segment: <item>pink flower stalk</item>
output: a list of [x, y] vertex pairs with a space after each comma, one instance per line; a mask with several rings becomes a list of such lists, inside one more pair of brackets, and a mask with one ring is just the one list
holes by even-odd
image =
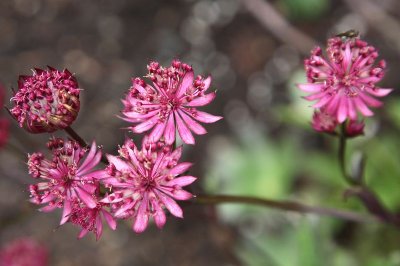
[[223, 117], [213, 115], [197, 110], [197, 107], [205, 106], [213, 101], [216, 95], [215, 92], [204, 94], [209, 89], [211, 82], [211, 76], [205, 79], [201, 76], [194, 77], [194, 73], [192, 67], [175, 59], [170, 66], [166, 68], [162, 67], [156, 62], [151, 62], [148, 66], [149, 74], [146, 76], [151, 79], [153, 85], [150, 85], [140, 78], [132, 79], [132, 85], [125, 99], [122, 101], [124, 105], [123, 115], [122, 119], [129, 122], [137, 124], [129, 128], [135, 133], [142, 133], [152, 129], [149, 137], [152, 142], [157, 142], [163, 136], [166, 143], [169, 145], [175, 142], [175, 133], [177, 129], [182, 140], [187, 144], [194, 144], [195, 142], [192, 132], [198, 135], [202, 135], [207, 133], [206, 129], [197, 122], [210, 123], [214, 123]]
[[[332, 115], [328, 113], [323, 108], [315, 111], [313, 116], [312, 125], [315, 131], [331, 134], [337, 134], [336, 130], [338, 125], [340, 125], [336, 118]], [[345, 126], [345, 133], [347, 137], [355, 137], [364, 134], [363, 129], [364, 131], [364, 122], [356, 120], [348, 120]]]
[[79, 239], [85, 236], [88, 232], [92, 232], [96, 235], [96, 240], [100, 239], [103, 229], [103, 224], [102, 219], [105, 219], [107, 223], [112, 230], [115, 230], [117, 225], [115, 220], [106, 208], [108, 204], [97, 202], [97, 206], [94, 208], [89, 208], [84, 204], [78, 200], [73, 200], [71, 205], [72, 209], [70, 216], [70, 222], [79, 226], [82, 228], [78, 236]]
[[[8, 119], [4, 117], [0, 117], [0, 148], [4, 146], [6, 143], [8, 139], [9, 133], [9, 127], [10, 123], [9, 119]], [[4, 107], [5, 90], [4, 86], [0, 83], [0, 108]]]
[[123, 218], [134, 217], [133, 230], [137, 233], [141, 233], [146, 229], [150, 217], [152, 217], [159, 228], [163, 227], [166, 221], [166, 216], [163, 210], [165, 208], [173, 215], [183, 219], [183, 211], [174, 200], [187, 200], [192, 198], [192, 194], [182, 189], [196, 180], [193, 176], [186, 175], [178, 177], [189, 169], [192, 164], [187, 162], [178, 163], [182, 153], [182, 146], [173, 151], [171, 147], [161, 142], [151, 143], [146, 135], [143, 142], [142, 148], [140, 151], [131, 140], [127, 140], [124, 145], [119, 149], [120, 157], [107, 155], [110, 164], [106, 172], [111, 176], [101, 181], [113, 188], [114, 193], [107, 196], [100, 202], [111, 203], [115, 218]]
[[383, 78], [386, 65], [385, 61], [381, 60], [377, 65], [373, 65], [378, 55], [378, 53], [375, 48], [364, 41], [357, 38], [344, 38], [336, 37], [328, 40], [327, 55], [327, 59], [322, 55], [322, 51], [320, 47], [315, 48], [311, 53], [310, 58], [305, 60], [305, 67], [307, 74], [308, 83], [304, 84], [298, 84], [299, 89], [312, 94], [304, 98], [310, 101], [316, 101], [313, 108], [323, 108], [330, 114], [335, 117], [340, 124], [347, 119], [353, 120], [357, 120], [357, 110], [364, 116], [371, 116], [374, 114], [368, 107], [380, 107], [383, 103], [373, 97], [383, 97], [390, 93], [393, 89], [380, 88], [374, 85]]
[[70, 126], [77, 116], [80, 108], [79, 94], [80, 90], [77, 82], [74, 76], [67, 70], [59, 71], [49, 66], [48, 70], [35, 69], [33, 75], [29, 76], [20, 76], [18, 83], [19, 89], [11, 99], [15, 106], [10, 110], [11, 114], [15, 117], [21, 127], [32, 133], [52, 132]]
[[29, 238], [20, 238], [22, 239], [17, 239], [7, 244], [0, 251], [0, 266], [48, 266], [48, 252], [45, 246], [42, 245], [33, 239]]
[[[31, 195], [31, 202], [37, 204], [48, 204], [41, 208], [41, 211], [48, 212], [58, 208], [63, 208], [62, 218], [60, 224], [63, 224], [69, 220], [72, 209], [72, 201], [77, 200], [83, 203], [89, 208], [96, 208], [98, 205], [95, 192], [97, 188], [96, 179], [102, 178], [103, 171], [94, 171], [93, 169], [99, 162], [101, 158], [101, 151], [97, 150], [95, 142], [93, 142], [89, 152], [84, 148], [80, 147], [78, 143], [70, 140], [66, 141], [57, 138], [53, 138], [48, 143], [48, 148], [52, 151], [53, 155], [52, 160], [45, 159], [43, 153], [35, 153], [29, 156], [28, 165], [31, 176], [36, 179], [40, 178], [44, 181], [29, 186], [29, 190]], [[83, 160], [84, 154], [87, 157]]]

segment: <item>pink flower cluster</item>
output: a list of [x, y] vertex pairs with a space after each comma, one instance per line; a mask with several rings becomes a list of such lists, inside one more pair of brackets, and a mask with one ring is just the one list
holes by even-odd
[[371, 116], [374, 114], [368, 107], [380, 107], [383, 103], [374, 97], [383, 97], [390, 93], [393, 89], [381, 88], [375, 85], [383, 78], [386, 65], [385, 61], [382, 60], [375, 64], [378, 54], [375, 48], [359, 38], [345, 38], [335, 37], [328, 40], [328, 45], [325, 58], [320, 47], [315, 48], [311, 53], [311, 57], [305, 60], [305, 66], [308, 83], [302, 84], [298, 84], [299, 89], [311, 94], [304, 99], [317, 102], [312, 106], [320, 111], [316, 111], [313, 121], [313, 126], [317, 131], [332, 132], [337, 125], [349, 120], [348, 128], [351, 128], [353, 136], [356, 132], [362, 132], [363, 124], [357, 121], [359, 112], [362, 116]]
[[25, 238], [16, 239], [6, 244], [0, 251], [0, 266], [47, 266], [49, 262], [48, 261], [48, 253], [47, 248], [33, 239], [32, 238], [24, 237]]
[[[192, 164], [187, 162], [179, 163], [182, 153], [182, 147], [176, 148], [176, 130], [185, 144], [195, 144], [192, 132], [199, 135], [205, 134], [206, 130], [197, 122], [212, 123], [222, 118], [195, 109], [210, 103], [215, 97], [215, 92], [205, 93], [210, 88], [211, 78], [195, 77], [192, 67], [175, 59], [169, 67], [165, 68], [154, 62], [150, 62], [148, 76], [154, 84], [148, 86], [141, 78], [133, 78], [133, 84], [124, 100], [123, 119], [134, 124], [129, 128], [135, 133], [141, 133], [152, 129], [151, 133], [143, 137], [143, 147], [139, 148], [128, 138], [119, 150], [119, 156], [107, 155], [109, 165], [102, 169], [97, 169], [103, 155], [94, 141], [90, 147], [82, 147], [77, 141], [52, 138], [47, 145], [53, 155], [48, 160], [41, 152], [28, 155], [28, 166], [30, 175], [38, 182], [29, 186], [32, 203], [42, 205], [41, 211], [48, 212], [59, 208], [63, 210], [60, 225], [69, 222], [81, 227], [80, 238], [92, 231], [99, 240], [103, 230], [103, 219], [113, 231], [117, 227], [116, 219], [133, 218], [133, 231], [140, 233], [146, 229], [151, 217], [160, 229], [166, 222], [165, 209], [176, 217], [183, 218], [183, 211], [175, 200], [189, 200], [194, 196], [182, 188], [196, 181], [196, 177], [186, 174]], [[49, 71], [37, 70], [33, 76], [21, 78], [19, 84], [20, 89], [13, 98], [15, 105], [11, 112], [28, 131], [36, 133], [45, 131], [49, 132], [69, 126], [75, 118], [79, 109], [79, 90], [75, 79], [68, 71], [60, 72], [50, 67]]]

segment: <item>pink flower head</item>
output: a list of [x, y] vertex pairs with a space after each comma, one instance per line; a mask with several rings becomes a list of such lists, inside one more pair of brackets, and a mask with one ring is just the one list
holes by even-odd
[[366, 116], [371, 116], [374, 114], [368, 107], [380, 107], [382, 103], [373, 97], [383, 97], [390, 93], [392, 89], [379, 88], [375, 84], [383, 78], [386, 65], [385, 61], [381, 60], [376, 66], [374, 63], [379, 54], [375, 48], [364, 41], [357, 38], [342, 38], [336, 37], [328, 40], [327, 55], [327, 59], [322, 55], [322, 51], [320, 47], [315, 48], [311, 53], [310, 58], [305, 60], [305, 67], [307, 74], [308, 83], [304, 84], [297, 84], [300, 89], [311, 94], [304, 98], [310, 101], [316, 101], [313, 108], [324, 108], [326, 112], [332, 114], [340, 124], [347, 119], [353, 120], [357, 120], [357, 111]]
[[200, 136], [208, 132], [197, 121], [205, 123], [214, 123], [223, 117], [213, 115], [197, 110], [197, 107], [204, 106], [212, 102], [216, 95], [215, 92], [204, 94], [210, 88], [211, 76], [205, 79], [201, 76], [194, 77], [194, 73], [191, 66], [174, 59], [170, 67], [164, 68], [156, 62], [151, 62], [148, 66], [149, 74], [146, 76], [151, 79], [153, 85], [147, 84], [143, 79], [139, 78], [132, 79], [132, 85], [126, 97], [123, 101], [125, 107], [122, 113], [124, 117], [122, 119], [138, 125], [131, 126], [130, 129], [135, 133], [142, 133], [152, 129], [149, 137], [152, 142], [156, 142], [163, 136], [166, 143], [169, 145], [175, 142], [175, 135], [176, 127], [182, 140], [187, 144], [194, 144], [195, 142], [192, 132]]
[[94, 208], [90, 208], [88, 207], [80, 201], [76, 199], [72, 201], [71, 207], [70, 222], [79, 226], [82, 228], [80, 234], [79, 232], [78, 238], [83, 238], [88, 232], [92, 232], [96, 235], [96, 240], [100, 239], [103, 229], [103, 224], [102, 219], [105, 219], [107, 223], [112, 230], [115, 230], [117, 225], [115, 220], [106, 208], [108, 204], [97, 202], [97, 206]]
[[20, 76], [18, 83], [19, 89], [11, 99], [14, 103], [14, 107], [10, 110], [11, 114], [15, 117], [21, 127], [32, 133], [53, 132], [59, 129], [63, 129], [69, 126], [77, 117], [80, 107], [79, 95], [80, 91], [78, 84], [75, 78], [68, 70], [60, 71], [50, 67], [47, 70], [35, 69], [34, 74], [30, 76]]
[[[29, 155], [28, 165], [31, 176], [36, 179], [40, 178], [43, 181], [29, 186], [29, 190], [31, 195], [31, 202], [37, 204], [48, 204], [39, 210], [48, 212], [57, 208], [63, 208], [62, 218], [60, 224], [64, 224], [69, 219], [71, 212], [71, 203], [74, 199], [80, 201], [89, 208], [96, 208], [98, 205], [95, 193], [97, 188], [96, 179], [101, 178], [102, 171], [93, 171], [93, 169], [99, 162], [101, 158], [101, 151], [97, 150], [95, 142], [93, 142], [89, 152], [84, 148], [80, 147], [78, 143], [70, 140], [66, 141], [57, 138], [53, 138], [48, 142], [48, 146], [53, 154], [52, 160], [45, 159], [43, 153], [36, 153]], [[86, 155], [85, 159], [82, 158]]]
[[127, 140], [124, 145], [119, 149], [120, 157], [107, 155], [110, 164], [107, 170], [110, 177], [102, 180], [104, 183], [113, 188], [114, 192], [104, 198], [101, 202], [107, 203], [111, 204], [116, 218], [124, 218], [133, 217], [134, 221], [133, 226], [133, 230], [138, 233], [142, 232], [146, 229], [150, 216], [154, 219], [156, 224], [159, 228], [163, 227], [166, 221], [166, 216], [163, 210], [165, 208], [173, 215], [182, 219], [183, 215], [182, 210], [174, 200], [187, 200], [192, 198], [192, 194], [182, 189], [196, 180], [195, 177], [186, 175], [178, 177], [190, 168], [191, 163], [186, 162], [178, 163], [182, 153], [182, 146], [173, 151], [171, 147], [161, 142], [151, 143], [146, 135], [143, 142], [142, 148], [140, 151], [131, 140]]
[[48, 252], [45, 246], [30, 238], [20, 238], [22, 239], [17, 239], [5, 245], [0, 251], [0, 266], [44, 266], [48, 265]]

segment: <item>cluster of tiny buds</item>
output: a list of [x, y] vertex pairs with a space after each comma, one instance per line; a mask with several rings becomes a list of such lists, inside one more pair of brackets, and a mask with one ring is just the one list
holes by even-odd
[[42, 153], [38, 152], [30, 155], [29, 154], [28, 165], [28, 169], [29, 173], [32, 177], [36, 179], [40, 177], [40, 167], [41, 163], [44, 158], [44, 156]]
[[80, 91], [76, 78], [67, 70], [59, 71], [49, 66], [48, 70], [44, 70], [35, 68], [33, 75], [29, 76], [20, 76], [18, 83], [18, 90], [11, 99], [14, 103], [14, 107], [10, 111], [13, 116], [18, 120], [20, 126], [32, 133], [53, 132], [59, 129], [63, 129], [69, 126], [76, 118], [80, 108], [79, 95]]
[[183, 63], [178, 60], [173, 60], [170, 67], [166, 68], [163, 68], [159, 63], [154, 61], [150, 63], [147, 67], [148, 71], [149, 71], [148, 75], [154, 83], [161, 87], [167, 85], [169, 77], [170, 78], [177, 80], [185, 75], [185, 73], [193, 70], [191, 66], [185, 63]]

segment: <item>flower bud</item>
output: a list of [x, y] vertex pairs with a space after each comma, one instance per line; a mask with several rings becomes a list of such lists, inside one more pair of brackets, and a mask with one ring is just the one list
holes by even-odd
[[78, 114], [80, 106], [79, 96], [80, 90], [77, 82], [74, 76], [67, 70], [59, 71], [49, 66], [47, 70], [35, 69], [33, 75], [29, 76], [20, 76], [18, 83], [19, 89], [11, 99], [14, 103], [14, 107], [10, 111], [21, 127], [32, 133], [53, 132], [60, 129], [63, 129], [71, 125], [76, 118]]

